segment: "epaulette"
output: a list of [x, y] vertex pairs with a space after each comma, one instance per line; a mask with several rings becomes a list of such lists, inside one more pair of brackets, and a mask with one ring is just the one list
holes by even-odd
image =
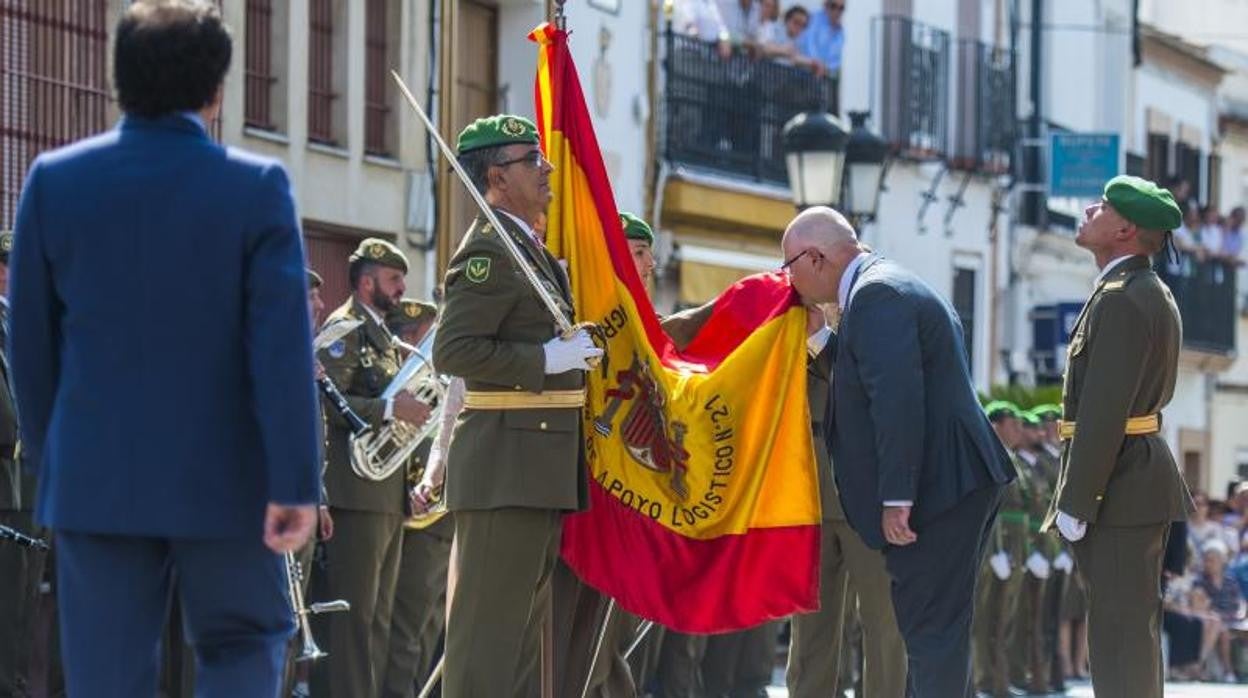
[[1118, 280], [1107, 282], [1103, 285], [1103, 290], [1108, 291], [1118, 291], [1123, 289], [1127, 285], [1127, 280]]

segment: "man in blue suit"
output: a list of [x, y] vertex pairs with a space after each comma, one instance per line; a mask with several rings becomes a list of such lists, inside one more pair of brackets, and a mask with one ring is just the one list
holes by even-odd
[[986, 540], [998, 508], [1001, 490], [1015, 475], [1008, 457], [983, 414], [971, 382], [960, 322], [951, 306], [911, 272], [866, 250], [845, 218], [833, 209], [817, 207], [802, 212], [790, 223], [782, 241], [788, 273], [805, 302], [838, 304], [841, 314], [836, 340], [832, 395], [825, 432], [847, 521], [870, 547], [884, 550], [898, 624], [907, 645], [909, 697], [958, 698], [970, 695], [970, 630], [976, 579]]
[[231, 36], [210, 2], [168, 0], [131, 4], [117, 26], [113, 72], [124, 117], [113, 131], [40, 156], [32, 166], [18, 207], [12, 268], [10, 349], [24, 450], [39, 474], [37, 517], [57, 535], [62, 649], [69, 696], [154, 696], [161, 638], [175, 574], [187, 633], [197, 658], [198, 696], [276, 696], [287, 641], [294, 628], [281, 555], [302, 545], [314, 526], [320, 461], [303, 251], [288, 178], [279, 164], [223, 148], [211, 140], [204, 126], [216, 116], [231, 55]]

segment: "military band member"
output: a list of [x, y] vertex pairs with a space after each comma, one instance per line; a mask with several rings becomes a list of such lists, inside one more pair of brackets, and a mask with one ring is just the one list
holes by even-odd
[[[1046, 588], [1046, 609], [1045, 630], [1052, 653], [1049, 687], [1051, 691], [1060, 693], [1066, 691], [1066, 668], [1069, 663], [1069, 642], [1063, 647], [1063, 636], [1069, 636], [1069, 622], [1064, 619], [1064, 610], [1068, 599], [1081, 594], [1078, 577], [1073, 573], [1074, 561], [1068, 542], [1057, 536], [1052, 538], [1056, 550], [1050, 582]], [[1040, 420], [1042, 429], [1037, 437], [1033, 451], [1037, 454], [1046, 474], [1050, 489], [1055, 490], [1060, 472], [1060, 440], [1058, 432], [1062, 406], [1054, 404], [1043, 404], [1032, 409], [1032, 413]]]
[[[979, 576], [973, 625], [974, 683], [978, 690], [995, 698], [1010, 697], [1009, 641], [1014, 624], [1023, 580], [1023, 563], [1028, 554], [1029, 518], [1026, 511], [1027, 491], [1026, 473], [1016, 466], [1019, 477], [1004, 488], [1000, 510]], [[1020, 412], [1014, 404], [1006, 401], [994, 401], [985, 406], [985, 412], [1003, 445], [1011, 454], [1021, 441]]]
[[1180, 225], [1181, 213], [1169, 192], [1144, 179], [1120, 175], [1107, 183], [1101, 200], [1087, 207], [1075, 241], [1093, 254], [1101, 274], [1072, 331], [1063, 389], [1062, 470], [1045, 526], [1055, 525], [1071, 546], [1090, 598], [1088, 627], [1093, 689], [1098, 695], [1149, 698], [1162, 696], [1160, 579], [1166, 533], [1171, 522], [1185, 520], [1194, 505], [1170, 449], [1160, 434], [1161, 411], [1173, 397], [1182, 337], [1178, 310], [1170, 291], [1152, 270], [1150, 257], [1162, 250], [1169, 232]]
[[[414, 698], [417, 686], [423, 685], [435, 656], [437, 638], [444, 626], [446, 585], [454, 520], [444, 515], [431, 523], [415, 518], [409, 519], [404, 528], [399, 576], [396, 592], [386, 668], [381, 693], [385, 698]], [[411, 299], [404, 299], [386, 315], [386, 323], [390, 330], [403, 341], [413, 346], [418, 346], [436, 320], [437, 310], [433, 304]], [[408, 467], [409, 481], [422, 479], [430, 462], [430, 447], [437, 436], [421, 444]], [[413, 513], [423, 513], [423, 509], [413, 508]]]
[[553, 168], [540, 151], [536, 129], [529, 120], [507, 114], [476, 120], [458, 135], [458, 158], [500, 221], [501, 231], [480, 216], [474, 222], [451, 261], [445, 280], [445, 302], [434, 346], [434, 361], [440, 371], [465, 379], [465, 407], [457, 420], [447, 456], [445, 497], [455, 520], [443, 692], [456, 698], [497, 698], [526, 694], [536, 682], [540, 629], [549, 613], [549, 582], [558, 555], [562, 514], [588, 505], [588, 483], [582, 448], [581, 415], [588, 364], [602, 353], [583, 329], [563, 338], [556, 322], [500, 238], [507, 235], [570, 323], [574, 320], [569, 279], [533, 229], [552, 199], [549, 178]]
[[835, 695], [840, 679], [844, 619], [856, 605], [862, 618], [863, 668], [863, 691], [868, 697], [901, 698], [905, 692], [907, 667], [904, 643], [896, 624], [883, 555], [867, 546], [846, 521], [834, 480], [832, 463], [823, 434], [824, 417], [828, 408], [834, 353], [822, 315], [811, 314], [809, 325], [807, 382], [823, 519], [821, 537], [820, 606], [817, 612], [793, 616], [786, 683], [793, 698], [814, 698]]
[[[335, 529], [333, 538], [325, 543], [328, 562], [323, 589], [326, 598], [346, 600], [351, 606], [348, 612], [329, 614], [317, 628], [327, 628], [329, 659], [315, 667], [313, 694], [336, 696], [377, 696], [384, 674], [392, 612], [401, 556], [406, 494], [404, 467], [380, 482], [363, 478], [352, 469], [349, 424], [337, 411], [327, 406], [328, 440], [325, 482]], [[327, 317], [326, 325], [345, 319], [364, 321], [359, 327], [321, 351], [317, 358], [356, 414], [378, 431], [388, 420], [397, 419], [419, 426], [429, 417], [430, 407], [403, 391], [389, 401], [380, 398], [405, 359], [384, 322], [384, 315], [399, 304], [404, 292], [408, 261], [396, 246], [379, 238], [364, 239], [349, 257], [349, 279], [353, 295]]]

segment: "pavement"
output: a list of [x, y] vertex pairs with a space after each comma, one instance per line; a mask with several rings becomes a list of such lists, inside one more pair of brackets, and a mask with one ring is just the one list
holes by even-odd
[[[1165, 685], [1164, 695], [1168, 698], [1248, 698], [1248, 685], [1181, 682], [1170, 682]], [[1088, 682], [1071, 682], [1065, 694], [1049, 694], [1054, 697], [1063, 696], [1069, 698], [1094, 698], [1091, 686]], [[789, 694], [783, 683], [782, 673], [777, 680], [773, 679], [773, 685], [767, 689], [768, 698], [788, 698]]]

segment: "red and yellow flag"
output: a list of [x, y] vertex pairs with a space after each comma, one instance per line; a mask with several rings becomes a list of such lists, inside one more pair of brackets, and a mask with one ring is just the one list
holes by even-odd
[[613, 598], [624, 609], [678, 631], [704, 634], [739, 629], [817, 607], [820, 510], [806, 389], [805, 313], [787, 279], [777, 274], [750, 277], [725, 292], [691, 344], [680, 352], [665, 334], [633, 264], [564, 32], [544, 23], [529, 35], [540, 45], [536, 86], [538, 126], [545, 153], [557, 169], [551, 178], [554, 199], [548, 212], [547, 246], [568, 264], [578, 318], [596, 321], [606, 334], [606, 361], [589, 375], [585, 425], [587, 461], [591, 472], [591, 510], [565, 518], [562, 556], [583, 580]]

